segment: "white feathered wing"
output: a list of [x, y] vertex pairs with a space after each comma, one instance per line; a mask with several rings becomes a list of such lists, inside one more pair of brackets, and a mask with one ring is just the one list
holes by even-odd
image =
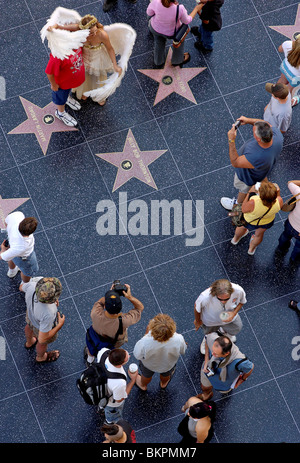
[[89, 30], [81, 30], [73, 32], [57, 29], [50, 31], [47, 30], [49, 26], [53, 26], [54, 24], [65, 25], [73, 23], [79, 23], [81, 16], [74, 10], [67, 9], [62, 7], [57, 7], [47, 21], [46, 25], [41, 29], [40, 33], [43, 43], [46, 38], [52, 55], [53, 56], [62, 60], [74, 54], [74, 50], [76, 50], [80, 47], [82, 47], [89, 34]]
[[127, 69], [129, 59], [131, 55], [136, 38], [136, 31], [130, 26], [123, 23], [117, 23], [105, 26], [104, 29], [107, 33], [116, 55], [120, 55], [120, 59], [116, 63], [122, 68], [122, 72], [120, 76], [115, 72], [107, 79], [100, 83], [104, 85], [101, 87], [84, 93], [85, 96], [90, 96], [95, 102], [100, 102], [106, 99], [115, 92], [115, 90], [119, 87]]

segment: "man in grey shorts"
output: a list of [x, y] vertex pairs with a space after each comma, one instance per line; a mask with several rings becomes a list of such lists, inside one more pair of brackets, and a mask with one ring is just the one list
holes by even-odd
[[245, 142], [239, 150], [236, 149], [235, 142], [237, 131], [234, 123], [228, 133], [229, 153], [230, 160], [232, 165], [235, 169], [234, 186], [238, 191], [238, 198], [234, 198], [222, 197], [220, 201], [222, 206], [228, 210], [232, 210], [234, 204], [243, 202], [250, 188], [257, 183], [267, 179], [267, 177], [275, 164], [281, 152], [283, 144], [283, 135], [279, 129], [271, 126], [268, 122], [258, 119], [248, 118], [242, 115], [238, 120], [243, 125], [249, 124], [253, 126], [253, 138]]

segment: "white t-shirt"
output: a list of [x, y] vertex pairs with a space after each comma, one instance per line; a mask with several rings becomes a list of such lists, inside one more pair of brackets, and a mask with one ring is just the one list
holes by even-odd
[[[128, 398], [126, 390], [127, 381], [123, 379], [112, 379], [108, 378], [107, 383], [107, 387], [109, 394], [111, 394], [107, 405], [111, 407], [116, 407], [120, 406], [122, 402], [114, 402], [114, 400], [119, 400]], [[126, 373], [123, 367], [120, 368], [113, 366], [110, 362], [108, 358], [105, 361], [105, 365], [108, 371], [113, 372], [124, 374], [126, 378], [127, 377]], [[103, 353], [109, 349], [103, 348], [98, 352], [97, 357], [97, 361], [99, 362]]]
[[[289, 221], [293, 228], [299, 232], [300, 234], [300, 200], [298, 202], [297, 200], [295, 207], [293, 211], [289, 213], [288, 217]], [[300, 187], [295, 184], [291, 182], [287, 184], [290, 191], [293, 195], [300, 193], [300, 188]], [[299, 195], [296, 199], [300, 199], [300, 194]]]
[[294, 67], [290, 65], [290, 64], [288, 61], [287, 56], [289, 52], [292, 48], [292, 41], [286, 41], [282, 43], [282, 47], [285, 57], [285, 62], [288, 69], [296, 76], [300, 76], [300, 66], [297, 68]]
[[25, 217], [23, 213], [19, 211], [10, 214], [5, 218], [5, 222], [7, 225], [7, 231], [10, 248], [8, 250], [1, 253], [1, 258], [5, 261], [11, 260], [15, 257], [27, 257], [33, 252], [34, 248], [34, 238], [33, 234], [26, 238], [21, 235], [18, 229], [20, 223]]
[[159, 373], [164, 373], [172, 369], [177, 362], [180, 355], [184, 354], [187, 346], [182, 335], [177, 333], [175, 333], [167, 342], [159, 342], [153, 339], [150, 331], [141, 339], [135, 345], [133, 353], [138, 360], [141, 360], [145, 367], [152, 371]]
[[247, 301], [245, 292], [242, 287], [236, 284], [232, 283], [231, 284], [234, 290], [230, 297], [230, 299], [224, 304], [215, 297], [211, 296], [210, 293], [211, 288], [207, 288], [206, 290], [201, 293], [196, 301], [196, 309], [198, 313], [201, 313], [201, 319], [204, 325], [209, 326], [218, 326], [225, 325], [227, 321], [221, 321], [220, 316], [221, 312], [226, 311], [232, 311], [236, 308], [238, 304], [245, 304]]
[[[33, 326], [43, 333], [48, 333], [57, 323], [57, 305], [54, 303], [50, 304], [44, 303], [39, 302], [34, 295], [37, 282], [35, 281], [30, 281], [30, 282], [22, 284], [22, 289], [25, 293], [25, 298], [27, 310], [27, 315]], [[32, 304], [32, 300], [34, 300], [34, 304]]]
[[264, 114], [263, 119], [268, 122], [274, 127], [276, 127], [280, 130], [284, 132], [288, 129], [291, 123], [292, 117], [291, 94], [289, 93], [286, 103], [280, 103], [277, 99], [272, 96], [270, 101], [266, 108]]

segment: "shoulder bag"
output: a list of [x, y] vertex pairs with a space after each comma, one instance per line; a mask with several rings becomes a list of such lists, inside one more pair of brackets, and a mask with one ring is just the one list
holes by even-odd
[[175, 23], [175, 27], [173, 41], [173, 47], [175, 48], [179, 48], [184, 41], [190, 30], [189, 26], [186, 24], [182, 24], [176, 32], [176, 27], [178, 19], [179, 11], [179, 5], [177, 5], [176, 18]]
[[289, 212], [293, 211], [296, 205], [296, 202], [300, 200], [300, 198], [298, 199], [295, 198], [300, 195], [300, 193], [298, 193], [290, 198], [289, 200], [284, 203], [281, 209], [281, 210], [285, 212]]

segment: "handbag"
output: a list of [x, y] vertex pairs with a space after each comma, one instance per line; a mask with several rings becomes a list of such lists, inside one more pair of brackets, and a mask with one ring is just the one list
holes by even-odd
[[176, 19], [175, 23], [175, 27], [173, 41], [173, 47], [175, 48], [179, 48], [184, 41], [190, 30], [189, 26], [186, 24], [182, 24], [176, 32], [176, 25], [178, 20], [179, 10], [179, 5], [177, 5]]
[[296, 202], [300, 200], [300, 198], [298, 199], [295, 198], [299, 195], [300, 195], [300, 193], [298, 193], [290, 198], [289, 200], [284, 203], [281, 209], [281, 210], [285, 212], [289, 212], [293, 211], [296, 205]]
[[231, 216], [232, 224], [237, 227], [244, 226], [248, 223], [250, 224], [255, 221], [258, 220], [257, 225], [258, 225], [261, 219], [271, 210], [272, 206], [260, 217], [254, 219], [249, 222], [245, 221], [244, 215], [242, 211], [242, 203], [237, 203], [239, 204], [234, 204], [232, 209], [233, 210], [228, 213], [229, 218]]

